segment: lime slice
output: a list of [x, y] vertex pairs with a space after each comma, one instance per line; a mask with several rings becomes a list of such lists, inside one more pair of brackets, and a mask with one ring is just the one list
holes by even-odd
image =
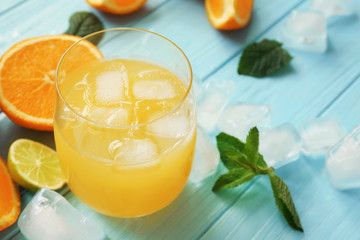
[[8, 155], [8, 164], [10, 175], [18, 184], [27, 189], [35, 191], [36, 190], [43, 187], [53, 190], [61, 188], [65, 183], [65, 179], [62, 172], [57, 154], [54, 150], [40, 143], [26, 139], [18, 139], [11, 144]]

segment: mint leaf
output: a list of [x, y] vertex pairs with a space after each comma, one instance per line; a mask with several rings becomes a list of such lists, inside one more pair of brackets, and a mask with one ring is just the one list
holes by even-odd
[[[77, 12], [73, 14], [70, 18], [70, 25], [65, 34], [76, 35], [82, 37], [83, 37], [90, 34], [104, 29], [103, 23], [92, 13], [83, 11], [81, 12]], [[96, 44], [101, 41], [102, 35], [97, 35], [97, 37], [91, 37], [90, 41]]]
[[286, 50], [282, 48], [282, 44], [276, 41], [272, 40], [265, 39], [258, 43], [253, 43], [247, 46], [244, 50], [240, 59], [238, 67], [238, 74], [247, 75], [255, 77], [263, 77], [284, 66], [288, 64], [293, 58]]
[[229, 170], [240, 167], [248, 169], [253, 168], [250, 161], [249, 161], [247, 156], [245, 154], [244, 156], [245, 150], [245, 143], [234, 137], [223, 132], [222, 132], [216, 136], [217, 141], [217, 146], [219, 150], [220, 154], [220, 158], [223, 163]]
[[268, 165], [267, 164], [264, 160], [263, 156], [259, 153], [258, 155], [257, 168], [257, 169], [262, 170], [266, 170], [268, 169]]
[[268, 175], [271, 183], [276, 204], [290, 226], [295, 229], [303, 232], [302, 226], [290, 193], [288, 188], [281, 178], [273, 173], [274, 168], [268, 167], [262, 155], [258, 152], [259, 148], [259, 130], [255, 127], [250, 130], [245, 143], [234, 137], [222, 132], [216, 137], [221, 159], [222, 161], [229, 171], [225, 174], [219, 177], [213, 186], [212, 191], [221, 191], [229, 188], [233, 188], [250, 180], [259, 175]]
[[245, 148], [245, 154], [249, 160], [250, 164], [254, 167], [252, 168], [257, 168], [258, 157], [259, 153], [258, 154], [259, 140], [259, 132], [257, 128], [255, 127], [253, 127], [249, 132], [249, 133], [246, 139]]
[[273, 191], [274, 197], [275, 197], [275, 201], [279, 209], [288, 223], [293, 229], [303, 232], [303, 229], [297, 212], [289, 190], [287, 186], [280, 177], [271, 172], [268, 175], [270, 180]]
[[250, 180], [257, 175], [252, 170], [248, 169], [240, 168], [236, 168], [238, 169], [233, 169], [231, 170], [227, 173], [219, 177], [219, 178], [214, 185], [212, 189], [212, 191], [220, 191], [226, 189], [235, 187]]

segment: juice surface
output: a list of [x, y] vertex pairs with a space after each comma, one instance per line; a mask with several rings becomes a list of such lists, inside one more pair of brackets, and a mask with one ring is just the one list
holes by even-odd
[[95, 62], [63, 76], [60, 80], [60, 90], [68, 105], [64, 104], [58, 100], [54, 124], [55, 141], [62, 168], [70, 188], [79, 199], [92, 208], [107, 215], [119, 217], [135, 217], [149, 214], [163, 208], [176, 198], [184, 187], [190, 172], [194, 153], [196, 130], [195, 110], [193, 100], [190, 96], [184, 99], [187, 88], [178, 77], [162, 67], [150, 63], [134, 60], [116, 59]]

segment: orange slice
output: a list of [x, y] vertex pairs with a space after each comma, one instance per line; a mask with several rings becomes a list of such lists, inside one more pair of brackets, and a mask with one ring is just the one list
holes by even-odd
[[252, 11], [253, 5], [253, 0], [205, 0], [205, 6], [207, 15], [210, 22], [214, 28], [221, 30], [233, 30], [241, 28], [246, 26], [249, 22], [251, 18]]
[[87, 3], [91, 6], [99, 10], [115, 14], [126, 14], [131, 13], [137, 10], [144, 5], [147, 0], [87, 0]]
[[[14, 122], [22, 126], [33, 129], [51, 131], [53, 128], [53, 116], [56, 92], [55, 79], [55, 74], [57, 65], [61, 57], [70, 46], [81, 38], [76, 36], [62, 34], [58, 35], [44, 36], [27, 39], [20, 42], [11, 47], [0, 59], [0, 107], [5, 114]], [[83, 41], [79, 43], [82, 47], [78, 48], [79, 54], [77, 54], [79, 61], [83, 61], [83, 59], [92, 60], [103, 57], [95, 45], [87, 41]]]
[[0, 231], [6, 228], [14, 223], [17, 219], [20, 213], [20, 198], [19, 191], [16, 185], [12, 180], [9, 174], [7, 166], [5, 161], [0, 157]]

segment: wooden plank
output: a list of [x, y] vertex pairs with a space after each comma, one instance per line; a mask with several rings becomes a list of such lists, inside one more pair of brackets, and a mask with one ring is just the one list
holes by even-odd
[[231, 57], [239, 53], [244, 46], [253, 41], [262, 33], [274, 24], [291, 9], [302, 1], [301, 0], [293, 1], [286, 1], [282, 0], [274, 1], [262, 0], [254, 1], [253, 17], [248, 27], [237, 31], [219, 31], [213, 28], [209, 23], [207, 19], [203, 0], [173, 0], [153, 13], [145, 17], [135, 24], [129, 26], [145, 29], [156, 32], [168, 38], [177, 44], [185, 53], [188, 56], [194, 71], [197, 75], [203, 78], [219, 67]]
[[109, 14], [100, 12], [90, 6], [84, 1], [63, 0], [59, 1], [38, 0], [36, 1], [27, 1], [16, 8], [6, 12], [0, 16], [0, 27], [3, 32], [1, 37], [5, 40], [0, 42], [0, 55], [17, 42], [24, 39], [37, 36], [53, 34], [60, 34], [65, 32], [68, 27], [70, 17], [74, 12], [81, 11], [87, 11], [92, 12], [102, 20], [106, 28], [122, 27], [140, 19], [155, 10], [168, 0], [155, 0], [149, 1], [138, 11], [132, 14], [119, 16]]
[[360, 98], [359, 94], [360, 90], [360, 74], [353, 82], [352, 81], [349, 85], [331, 104], [331, 105], [326, 108], [322, 113], [322, 115], [327, 116], [335, 114], [339, 116], [341, 122], [346, 128], [349, 131], [359, 125], [360, 125], [360, 112], [359, 108], [360, 104]]
[[[278, 212], [272, 198], [268, 181], [264, 179], [254, 184], [239, 200], [232, 208], [232, 210], [225, 213], [201, 239], [230, 239], [241, 236], [245, 239], [298, 239], [302, 238], [311, 239], [319, 239], [329, 235], [329, 239], [356, 239], [360, 234], [360, 223], [358, 217], [360, 214], [360, 205], [358, 201], [360, 194], [360, 189], [341, 191], [335, 189], [330, 186], [324, 173], [324, 157], [319, 157], [303, 156], [296, 162], [276, 171], [284, 180], [288, 185], [291, 190], [301, 218], [304, 224], [305, 234], [299, 234], [286, 227], [286, 223]], [[352, 83], [320, 116], [327, 116], [336, 115], [340, 117], [342, 123], [348, 130], [360, 124], [360, 112], [358, 107], [360, 103], [360, 98], [358, 94], [360, 90], [360, 77], [357, 77]], [[254, 212], [244, 216], [244, 211], [255, 208]], [[252, 201], [247, 203], [248, 195], [253, 196]], [[270, 218], [264, 218], [264, 216], [273, 216]], [[296, 169], [296, 175], [294, 175], [294, 169]], [[265, 191], [267, 196], [263, 196]], [[257, 229], [253, 229], [254, 224]], [[245, 224], [249, 222], [252, 224]]]
[[[296, 124], [302, 120], [324, 115], [339, 115], [348, 130], [359, 123], [358, 96], [355, 92], [358, 88], [359, 74], [360, 74], [358, 56], [360, 52], [359, 33], [360, 22], [355, 17], [348, 17], [333, 23], [328, 26], [329, 41], [330, 45], [329, 50], [324, 54], [315, 54], [290, 50], [295, 57], [291, 68], [283, 70], [286, 75], [281, 74], [260, 80], [243, 77], [240, 86], [244, 89], [238, 91], [239, 95], [238, 100], [265, 103], [274, 106], [274, 125], [289, 121]], [[301, 238], [312, 239], [319, 239], [328, 236], [332, 239], [353, 239], [360, 235], [358, 217], [360, 213], [360, 205], [357, 200], [360, 193], [359, 190], [340, 192], [331, 187], [322, 173], [324, 166], [324, 159], [306, 156], [291, 164], [276, 171], [289, 186], [292, 193], [305, 229], [305, 234], [300, 234], [290, 229], [276, 208], [271, 196], [263, 196], [264, 189], [270, 189], [268, 182], [263, 179], [254, 183], [226, 213], [222, 215], [204, 235], [202, 239], [232, 239], [238, 237], [246, 239], [297, 239]], [[225, 76], [231, 79], [236, 77], [228, 70], [236, 66], [237, 61], [235, 59], [211, 77]], [[265, 34], [262, 38], [275, 38], [279, 34], [282, 22]], [[253, 201], [247, 201], [248, 195], [255, 196]], [[257, 210], [247, 214], [247, 208]], [[345, 103], [341, 102], [342, 99], [348, 99]]]
[[12, 1], [1, 1], [0, 4], [0, 15], [6, 12], [7, 11], [9, 11], [25, 2], [25, 0], [14, 0]]

